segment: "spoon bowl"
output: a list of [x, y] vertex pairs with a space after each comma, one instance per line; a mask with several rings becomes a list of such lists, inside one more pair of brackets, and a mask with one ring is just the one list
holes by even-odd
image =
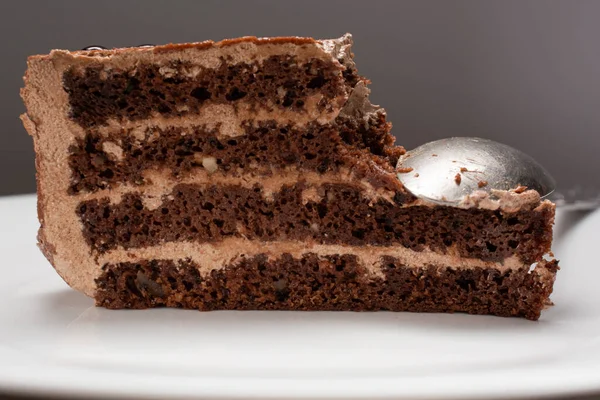
[[543, 167], [530, 156], [509, 146], [487, 139], [467, 137], [454, 137], [426, 143], [408, 152], [399, 159], [397, 166], [398, 178], [413, 195], [440, 204], [457, 204], [466, 196], [478, 190], [489, 192], [493, 189], [500, 190], [508, 190], [523, 186], [537, 191], [541, 197], [546, 197], [555, 190], [555, 180]]

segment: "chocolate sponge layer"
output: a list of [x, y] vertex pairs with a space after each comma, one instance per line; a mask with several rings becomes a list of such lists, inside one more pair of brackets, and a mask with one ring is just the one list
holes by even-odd
[[[217, 128], [209, 129], [205, 126], [157, 128], [148, 128], [141, 139], [126, 131], [116, 131], [108, 135], [92, 130], [70, 147], [69, 163], [72, 173], [70, 193], [91, 192], [113, 187], [121, 183], [145, 184], [143, 172], [156, 168], [170, 170], [174, 177], [185, 175], [204, 168], [202, 162], [205, 157], [214, 158], [220, 172], [244, 170], [253, 173], [260, 169], [293, 167], [294, 169], [321, 173], [338, 172], [341, 167], [352, 168], [362, 177], [377, 187], [396, 188], [398, 184], [393, 171], [398, 158], [405, 150], [401, 147], [393, 147], [393, 138], [389, 133], [389, 125], [381, 114], [366, 124], [340, 118], [335, 124], [322, 125], [315, 123], [302, 127], [268, 121], [249, 123], [243, 127], [238, 137], [221, 137]], [[364, 165], [371, 161], [375, 162], [387, 171], [388, 175], [364, 171]], [[120, 155], [118, 160], [106, 152], [105, 145], [119, 143]], [[368, 154], [361, 150], [369, 150]]]
[[[69, 95], [71, 118], [84, 127], [88, 127], [105, 124], [108, 119], [125, 120], [141, 120], [156, 112], [165, 117], [175, 117], [195, 112], [204, 104], [234, 104], [239, 100], [269, 109], [290, 109], [302, 112], [308, 97], [315, 94], [323, 95], [318, 107], [322, 110], [327, 110], [331, 100], [346, 93], [346, 82], [336, 62], [314, 59], [300, 64], [293, 55], [270, 56], [261, 63], [246, 63], [230, 64], [223, 62], [218, 69], [203, 68], [193, 76], [187, 76], [184, 71], [193, 70], [193, 64], [182, 61], [173, 62], [167, 66], [170, 73], [160, 73], [165, 67], [154, 64], [142, 64], [135, 66], [135, 70], [115, 70], [105, 71], [101, 65], [88, 67], [84, 70], [68, 69], [63, 76], [64, 88]], [[357, 78], [347, 77], [353, 81]], [[186, 111], [181, 111], [185, 105]]]
[[531, 274], [527, 268], [502, 272], [492, 268], [455, 269], [451, 267], [430, 267], [416, 269], [403, 265], [391, 257], [383, 257], [382, 277], [371, 277], [356, 256], [344, 254], [323, 257], [309, 253], [297, 259], [285, 253], [278, 259], [270, 260], [264, 255], [257, 255], [215, 270], [205, 277], [199, 274], [197, 265], [189, 261], [146, 260], [138, 263], [105, 264], [102, 275], [97, 279], [98, 289], [95, 296], [97, 305], [112, 309], [131, 308], [139, 309], [164, 306], [204, 310], [302, 310], [359, 311], [463, 312], [473, 314], [489, 314], [508, 317], [514, 316], [537, 320], [548, 301], [557, 268], [557, 262], [542, 262]]
[[301, 241], [308, 240], [330, 244], [403, 246], [418, 251], [428, 248], [445, 254], [451, 248], [461, 256], [486, 260], [499, 261], [516, 253], [524, 262], [533, 263], [549, 250], [552, 237], [551, 224], [553, 209], [507, 213], [482, 209], [459, 209], [448, 207], [413, 206], [407, 207], [384, 199], [374, 200], [365, 197], [359, 187], [342, 184], [325, 184], [315, 189], [320, 199], [303, 199], [303, 193], [306, 187], [302, 182], [292, 185], [284, 185], [268, 199], [259, 183], [252, 188], [232, 185], [206, 185], [178, 184], [156, 209], [147, 209], [140, 194], [126, 194], [118, 204], [111, 204], [108, 198], [81, 202], [77, 211], [82, 223], [84, 238], [95, 251], [102, 253], [121, 246], [126, 249], [151, 246], [166, 242], [180, 241], [215, 242], [231, 237], [242, 237], [263, 241], [286, 239]]

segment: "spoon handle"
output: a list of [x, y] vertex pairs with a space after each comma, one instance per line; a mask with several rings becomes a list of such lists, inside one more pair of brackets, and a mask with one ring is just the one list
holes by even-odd
[[592, 210], [600, 208], [600, 189], [596, 188], [585, 188], [581, 186], [577, 186], [565, 191], [561, 191], [557, 190], [549, 196], [549, 199], [555, 203], [561, 210], [580, 211]]

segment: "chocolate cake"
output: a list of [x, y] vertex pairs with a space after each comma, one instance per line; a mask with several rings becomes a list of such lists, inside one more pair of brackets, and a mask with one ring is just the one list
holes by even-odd
[[545, 258], [551, 246], [554, 205], [530, 190], [502, 192], [491, 198], [472, 196], [456, 207], [439, 206], [416, 198], [398, 181], [398, 160], [405, 150], [395, 144], [383, 109], [370, 103], [368, 81], [357, 73], [351, 50], [351, 35], [334, 40], [289, 37], [263, 38], [248, 37], [223, 41], [105, 50], [63, 51], [30, 57], [22, 95], [28, 111], [21, 118], [35, 145], [38, 189], [39, 247], [68, 285], [94, 298], [98, 306], [114, 309], [167, 306], [203, 310], [378, 310], [431, 312], [461, 312], [536, 319], [549, 302], [558, 262]]

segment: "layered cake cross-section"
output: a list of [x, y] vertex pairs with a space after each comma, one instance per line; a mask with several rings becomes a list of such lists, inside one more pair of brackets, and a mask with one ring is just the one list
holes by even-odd
[[38, 182], [39, 247], [67, 284], [94, 298], [98, 306], [114, 309], [167, 306], [203, 310], [378, 310], [431, 312], [462, 312], [537, 319], [549, 300], [558, 265], [544, 257], [550, 250], [555, 206], [531, 190], [503, 192], [493, 200], [464, 202], [460, 207], [439, 206], [416, 198], [397, 180], [397, 162], [405, 149], [395, 145], [385, 111], [369, 102], [368, 80], [358, 74], [353, 59], [350, 34], [334, 40], [289, 37], [275, 38], [242, 38], [222, 41], [106, 50], [62, 51], [30, 57], [22, 94], [27, 110], [21, 119], [34, 141]]

